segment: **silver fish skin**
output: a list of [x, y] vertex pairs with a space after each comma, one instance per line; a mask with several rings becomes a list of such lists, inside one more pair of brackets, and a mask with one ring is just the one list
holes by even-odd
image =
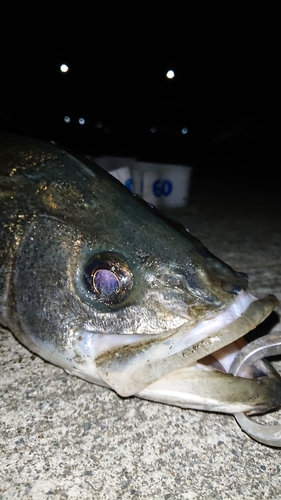
[[180, 225], [166, 218], [142, 200], [132, 194], [114, 178], [85, 159], [81, 160], [50, 144], [23, 137], [3, 135], [1, 139], [0, 164], [0, 323], [9, 329], [25, 346], [45, 359], [88, 381], [111, 388], [122, 396], [137, 396], [182, 407], [225, 412], [262, 412], [281, 405], [281, 385], [262, 368], [252, 368], [244, 377], [235, 377], [227, 373], [229, 366], [228, 349], [232, 360], [239, 349], [239, 339], [264, 320], [278, 304], [273, 294], [258, 300], [247, 292], [247, 275], [236, 271], [209, 252], [204, 245]]

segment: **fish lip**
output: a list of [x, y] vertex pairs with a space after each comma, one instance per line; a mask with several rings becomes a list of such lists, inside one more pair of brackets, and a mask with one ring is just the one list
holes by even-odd
[[[182, 351], [193, 344], [202, 340], [207, 336], [215, 332], [219, 332], [221, 328], [230, 324], [243, 314], [252, 302], [258, 300], [254, 296], [244, 291], [241, 291], [237, 300], [233, 302], [225, 309], [202, 321], [186, 334], [185, 334], [183, 338], [170, 349], [169, 355]], [[186, 323], [178, 329], [184, 331], [186, 328]], [[213, 338], [214, 345], [218, 338], [214, 337]]]

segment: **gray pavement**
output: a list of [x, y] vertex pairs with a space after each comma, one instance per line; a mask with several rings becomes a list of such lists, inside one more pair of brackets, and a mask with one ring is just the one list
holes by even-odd
[[[1, 330], [0, 359], [1, 364], [0, 395], [1, 448], [0, 465], [0, 499], [133, 499], [217, 499], [281, 499], [281, 451], [258, 444], [243, 433], [232, 416], [187, 410], [132, 398], [122, 399], [111, 391], [85, 382], [44, 361], [19, 344], [8, 330]], [[215, 194], [195, 190], [189, 205], [183, 210], [175, 210], [172, 215], [181, 221], [215, 253], [238, 270], [247, 272], [250, 277], [249, 290], [258, 297], [273, 291], [281, 301], [281, 214], [277, 198], [269, 196], [266, 200], [256, 192], [246, 197]], [[277, 314], [272, 319], [274, 330], [281, 332]], [[281, 417], [281, 411], [274, 415], [266, 417], [266, 421]]]

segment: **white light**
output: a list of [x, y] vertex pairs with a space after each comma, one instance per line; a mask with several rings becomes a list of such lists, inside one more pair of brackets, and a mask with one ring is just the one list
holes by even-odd
[[183, 129], [182, 127], [181, 133], [184, 135], [188, 133], [188, 128], [184, 127]]
[[85, 123], [85, 119], [81, 117], [82, 118], [78, 118], [80, 119], [78, 120], [80, 125], [84, 125]]
[[151, 133], [155, 133], [156, 131], [156, 127], [151, 127], [150, 130]]
[[69, 69], [69, 67], [65, 64], [61, 64], [60, 68], [61, 72], [66, 73]]
[[100, 129], [102, 128], [102, 123], [101, 122], [97, 122], [96, 125], [97, 128]]
[[173, 70], [169, 70], [168, 72], [167, 70], [166, 77], [169, 79], [173, 79], [175, 76], [175, 74]]
[[68, 123], [72, 120], [71, 119], [69, 116], [65, 116], [64, 119], [65, 122]]

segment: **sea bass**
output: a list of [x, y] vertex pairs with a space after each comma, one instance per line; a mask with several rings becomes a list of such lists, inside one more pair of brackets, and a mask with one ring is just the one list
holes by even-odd
[[118, 181], [94, 164], [75, 157], [53, 145], [27, 138], [2, 135], [0, 156], [0, 323], [11, 330], [23, 344], [43, 358], [86, 380], [112, 389], [122, 396], [135, 396], [187, 408], [233, 413], [242, 412], [257, 413], [281, 406], [281, 383], [262, 361], [246, 366], [240, 377], [229, 374], [230, 367], [243, 344], [241, 338], [265, 319], [277, 305], [277, 299], [271, 294], [259, 300], [247, 292], [247, 275], [236, 271], [211, 253], [180, 224], [166, 218], [145, 202], [131, 193]]

